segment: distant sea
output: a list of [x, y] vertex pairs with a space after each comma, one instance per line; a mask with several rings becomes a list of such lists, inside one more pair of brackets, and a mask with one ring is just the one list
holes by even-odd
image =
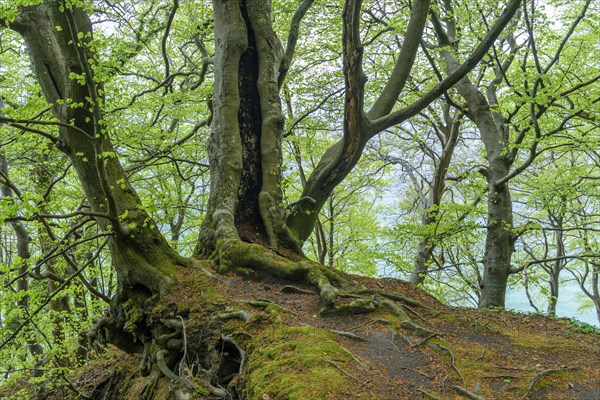
[[[573, 318], [578, 320], [595, 326], [600, 327], [600, 324], [596, 316], [594, 309], [588, 309], [580, 311], [578, 309], [584, 296], [576, 282], [566, 282], [561, 284], [559, 292], [557, 307], [557, 316]], [[507, 290], [506, 304], [506, 308], [512, 310], [528, 312], [536, 312], [529, 303], [524, 290], [521, 286]], [[540, 300], [540, 297], [534, 295], [534, 300], [537, 307], [544, 312], [546, 311], [547, 303]]]

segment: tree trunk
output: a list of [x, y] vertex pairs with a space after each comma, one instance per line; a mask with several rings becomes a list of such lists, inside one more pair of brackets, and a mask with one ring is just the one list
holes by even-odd
[[[512, 205], [508, 184], [496, 185], [495, 182], [509, 173], [508, 163], [498, 152], [490, 151], [486, 145], [488, 152], [488, 195], [487, 210], [488, 208], [486, 243], [484, 259], [484, 272], [479, 303], [479, 308], [504, 307], [507, 283], [510, 272], [512, 255], [514, 251], [514, 241], [512, 231]], [[491, 158], [489, 153], [494, 154]]]
[[62, 12], [60, 2], [45, 2], [38, 5], [23, 8], [20, 14], [11, 25], [25, 39], [34, 68], [44, 95], [52, 107], [53, 114], [60, 122], [60, 136], [56, 144], [71, 160], [78, 175], [89, 206], [103, 230], [113, 234], [109, 242], [113, 265], [118, 275], [119, 287], [118, 295], [126, 297], [129, 290], [134, 287], [153, 293], [159, 293], [171, 284], [176, 264], [186, 261], [171, 249], [149, 216], [144, 210], [138, 197], [131, 185], [118, 160], [107, 132], [102, 123], [102, 83], [95, 81], [91, 61], [94, 57], [94, 50], [90, 45], [92, 29], [90, 20], [81, 9], [65, 7]]
[[[512, 205], [508, 184], [502, 180], [509, 175], [512, 162], [508, 157], [508, 150], [509, 139], [502, 115], [492, 111], [491, 105], [495, 104], [495, 88], [492, 83], [488, 89], [487, 98], [466, 76], [455, 86], [468, 105], [467, 115], [477, 126], [486, 151], [486, 157], [488, 164], [485, 174], [488, 185], [487, 218], [487, 227], [483, 279], [480, 286], [479, 308], [504, 307], [507, 283], [511, 267], [511, 260], [514, 248]], [[444, 57], [449, 71], [455, 71], [458, 67], [458, 62], [452, 53], [446, 49], [441, 52]]]
[[[20, 258], [17, 270], [18, 281], [17, 279], [17, 293], [21, 294], [20, 298], [17, 302], [17, 306], [21, 309], [25, 316], [31, 311], [29, 305], [29, 263], [31, 255], [29, 247], [31, 240], [26, 228], [21, 223], [14, 221], [10, 225], [17, 239], [17, 256]], [[34, 367], [32, 370], [32, 377], [39, 378], [44, 375], [43, 369], [39, 368], [43, 365], [43, 360], [44, 350], [41, 344], [28, 337], [26, 341], [27, 350], [29, 354], [35, 361]], [[0, 152], [0, 171], [3, 177], [8, 180], [8, 162], [4, 154]], [[0, 192], [3, 197], [12, 199], [13, 195], [12, 191], [8, 185], [0, 184]], [[35, 389], [36, 397], [42, 398], [44, 391], [44, 386], [41, 384], [36, 384]], [[2, 99], [0, 99], [0, 109], [4, 106]], [[16, 325], [20, 325], [20, 321], [16, 320]]]
[[[422, 216], [422, 225], [424, 228], [432, 226], [438, 222], [439, 214], [438, 210], [445, 190], [445, 184], [447, 172], [457, 143], [461, 124], [461, 118], [452, 118], [449, 113], [450, 107], [448, 104], [444, 104], [444, 125], [440, 126], [434, 126], [441, 140], [442, 148], [442, 152], [436, 165], [427, 203], [424, 205], [425, 211]], [[433, 252], [436, 244], [436, 239], [434, 233], [427, 232], [427, 236], [420, 241], [417, 254], [415, 258], [415, 265], [410, 276], [410, 281], [415, 284], [422, 283], [431, 264]]]
[[278, 75], [284, 54], [282, 45], [272, 29], [270, 4], [254, 0], [242, 1], [228, 0], [214, 4], [215, 33], [214, 88], [214, 114], [209, 145], [209, 157], [211, 168], [211, 187], [207, 213], [195, 253], [207, 257], [211, 256], [221, 241], [238, 240], [265, 245], [276, 251], [300, 253], [300, 242], [287, 230], [280, 186], [281, 174], [281, 142], [284, 119], [282, 114], [278, 83]]
[[550, 269], [549, 287], [550, 291], [547, 310], [548, 315], [552, 316], [556, 316], [556, 309], [559, 296], [560, 278], [560, 274], [564, 266], [565, 262], [563, 258], [565, 254], [564, 247], [563, 221], [563, 217], [559, 215], [555, 217], [550, 215], [551, 220], [553, 220], [553, 224], [556, 229], [555, 234], [555, 242], [556, 252], [555, 256], [556, 260], [553, 263]]

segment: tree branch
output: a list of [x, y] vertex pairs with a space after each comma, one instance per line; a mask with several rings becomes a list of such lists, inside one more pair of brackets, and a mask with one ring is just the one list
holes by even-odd
[[382, 131], [390, 127], [400, 123], [417, 114], [437, 98], [457, 83], [464, 77], [479, 63], [502, 32], [504, 28], [511, 20], [521, 3], [521, 0], [511, 0], [494, 25], [469, 57], [457, 69], [418, 100], [412, 104], [375, 120], [371, 121], [369, 137], [373, 137]]
[[415, 61], [417, 52], [420, 45], [427, 18], [429, 7], [429, 0], [414, 0], [410, 19], [406, 31], [406, 35], [393, 70], [385, 86], [370, 110], [366, 113], [370, 119], [377, 119], [391, 112], [400, 94], [404, 88]]
[[299, 34], [299, 27], [301, 22], [309, 8], [311, 7], [315, 0], [303, 0], [298, 7], [292, 19], [288, 34], [288, 38], [284, 57], [281, 64], [278, 79], [278, 86], [281, 88], [292, 62], [296, 47]]

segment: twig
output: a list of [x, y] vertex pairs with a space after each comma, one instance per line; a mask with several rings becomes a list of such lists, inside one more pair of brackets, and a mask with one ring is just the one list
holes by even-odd
[[478, 361], [483, 359], [485, 351], [485, 348], [478, 357], [467, 363], [462, 366], [462, 368], [463, 368]]
[[457, 386], [452, 386], [453, 389], [458, 393], [472, 400], [485, 400], [485, 398], [477, 395], [461, 387]]
[[502, 375], [491, 375], [481, 376], [481, 379], [523, 379], [523, 377], [515, 376], [517, 375], [504, 374], [500, 374]]
[[451, 359], [451, 365], [452, 367], [456, 372], [459, 376], [462, 382], [463, 386], [466, 384], [465, 380], [461, 373], [456, 366], [455, 361], [455, 357], [452, 351], [449, 349], [441, 345], [438, 345], [438, 347], [445, 351], [450, 355]]
[[406, 367], [402, 367], [402, 369], [413, 372], [420, 375], [425, 377], [431, 380], [435, 379], [434, 378], [433, 376], [430, 376], [424, 373], [417, 370]]
[[[379, 322], [380, 321], [375, 319], [371, 319], [364, 322], [351, 328], [351, 330], [356, 330], [360, 328], [375, 322]], [[389, 321], [386, 322], [389, 324]]]
[[441, 399], [426, 391], [418, 388], [415, 389], [415, 390], [427, 396], [431, 399], [436, 400], [441, 400]]
[[351, 378], [355, 380], [355, 381], [359, 381], [360, 380], [356, 377], [352, 375], [343, 369], [343, 368], [333, 361], [329, 360], [326, 360], [326, 362], [332, 365], [338, 369], [346, 375]]
[[522, 400], [526, 399], [536, 383], [543, 377], [550, 374], [550, 373], [564, 371], [572, 370], [576, 370], [580, 368], [577, 367], [566, 367], [568, 368], [551, 369], [542, 371], [537, 374], [532, 378], [530, 383], [525, 393], [521, 398], [521, 400]]

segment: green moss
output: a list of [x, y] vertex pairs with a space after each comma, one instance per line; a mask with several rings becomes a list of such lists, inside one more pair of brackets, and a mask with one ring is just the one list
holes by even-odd
[[127, 332], [133, 332], [137, 329], [137, 325], [143, 320], [143, 313], [141, 308], [139, 305], [139, 300], [136, 298], [130, 299], [123, 303], [122, 308], [124, 310], [126, 318], [124, 325], [123, 330]]
[[349, 370], [354, 362], [346, 350], [334, 341], [329, 332], [310, 326], [284, 327], [270, 329], [254, 339], [251, 344], [251, 352], [246, 379], [246, 395], [249, 400], [261, 400], [265, 398], [294, 400], [339, 398], [340, 392], [352, 392], [352, 385], [357, 383], [340, 369]]
[[299, 280], [305, 277], [308, 272], [306, 266], [301, 263], [290, 262], [289, 260], [270, 252], [264, 247], [257, 244], [253, 244], [237, 241], [227, 240], [229, 241], [221, 241], [216, 245], [221, 253], [219, 271], [222, 272], [232, 270], [243, 270], [249, 268], [257, 272], [291, 280]]

